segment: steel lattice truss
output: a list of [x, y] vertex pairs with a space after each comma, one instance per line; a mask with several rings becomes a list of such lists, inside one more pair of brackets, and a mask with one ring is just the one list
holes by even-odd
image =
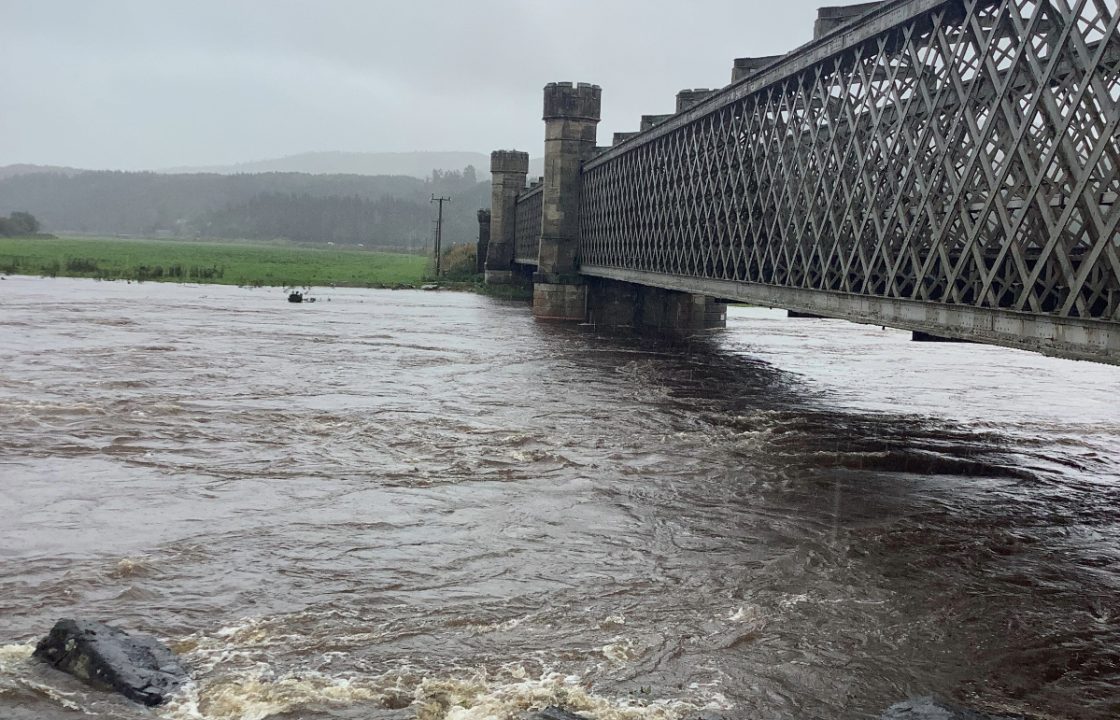
[[515, 239], [514, 258], [516, 263], [536, 265], [538, 261], [542, 222], [543, 186], [538, 186], [525, 192], [517, 198], [515, 221]]
[[689, 113], [627, 142], [584, 166], [581, 263], [593, 266], [1114, 321], [1120, 320], [1120, 140], [1120, 40], [1116, 0], [973, 0], [969, 1], [893, 3], [891, 25], [836, 46], [811, 63], [783, 63], [727, 90]]

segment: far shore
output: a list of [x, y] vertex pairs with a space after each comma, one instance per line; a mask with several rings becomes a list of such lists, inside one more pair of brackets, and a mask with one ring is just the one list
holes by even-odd
[[26, 238], [0, 238], [0, 273], [57, 277], [80, 277], [100, 279], [163, 282], [196, 282], [212, 284], [285, 287], [298, 286], [392, 287], [423, 284], [431, 261], [423, 255], [326, 246], [319, 247], [227, 241], [209, 241], [88, 237]]
[[408, 289], [436, 285], [441, 289], [478, 292], [502, 297], [525, 298], [528, 292], [515, 288], [493, 288], [483, 285], [479, 275], [460, 273], [433, 279], [431, 257], [419, 254], [328, 245], [318, 246], [299, 245], [280, 241], [273, 243], [227, 240], [186, 240], [66, 236], [60, 237], [40, 236], [32, 237], [0, 237], [0, 275], [86, 278], [113, 281], [197, 283], [254, 287], [332, 287], [386, 289]]

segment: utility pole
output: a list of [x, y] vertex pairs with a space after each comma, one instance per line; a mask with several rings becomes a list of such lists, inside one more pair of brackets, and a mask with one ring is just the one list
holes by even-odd
[[441, 251], [442, 229], [442, 223], [443, 203], [452, 201], [450, 197], [437, 197], [432, 194], [430, 203], [438, 203], [438, 217], [436, 226], [435, 247], [435, 275], [438, 280], [441, 272]]

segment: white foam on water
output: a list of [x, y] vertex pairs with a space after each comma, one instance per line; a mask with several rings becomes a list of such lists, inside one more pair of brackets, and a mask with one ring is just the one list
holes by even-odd
[[11, 692], [18, 686], [22, 684], [22, 680], [26, 674], [27, 666], [35, 647], [33, 643], [15, 644], [0, 645], [0, 694]]
[[123, 579], [138, 576], [142, 577], [151, 574], [154, 570], [154, 562], [150, 557], [144, 556], [122, 557], [109, 571], [109, 577], [116, 579]]
[[92, 714], [76, 701], [77, 694], [65, 692], [36, 681], [30, 675], [30, 665], [35, 643], [27, 643], [0, 645], [0, 694], [13, 693], [20, 689], [27, 690], [46, 698], [65, 709], [86, 714]]
[[0, 675], [5, 675], [11, 673], [13, 669], [23, 665], [30, 659], [35, 648], [35, 644], [31, 642], [23, 643], [0, 645]]
[[726, 617], [725, 622], [732, 626], [744, 625], [749, 625], [761, 629], [767, 626], [772, 619], [762, 607], [752, 604], [746, 604], [738, 607]]
[[700, 709], [698, 705], [680, 700], [658, 699], [611, 698], [593, 693], [580, 676], [546, 673], [536, 678], [516, 678], [519, 673], [507, 671], [502, 678], [491, 679], [481, 672], [472, 677], [428, 678], [422, 680], [415, 694], [416, 720], [512, 720], [525, 711], [554, 705], [601, 720], [675, 720]]
[[183, 688], [158, 714], [168, 720], [262, 720], [274, 715], [320, 705], [348, 705], [364, 702], [380, 702], [384, 696], [375, 681], [330, 676], [315, 672], [295, 673], [272, 677], [265, 669], [254, 674], [227, 676], [192, 684]]
[[262, 720], [278, 714], [305, 711], [311, 708], [368, 704], [377, 708], [410, 707], [418, 720], [513, 720], [526, 711], [555, 705], [602, 720], [677, 720], [703, 709], [728, 709], [727, 699], [715, 692], [704, 705], [673, 699], [640, 698], [613, 698], [595, 694], [580, 676], [549, 672], [534, 677], [524, 666], [511, 663], [493, 675], [484, 670], [462, 671], [452, 676], [417, 676], [412, 667], [406, 672], [394, 671], [378, 676], [332, 676], [317, 672], [291, 673], [275, 676], [263, 664], [251, 672], [206, 679], [182, 689], [158, 714], [166, 720]]
[[613, 663], [617, 665], [628, 665], [640, 657], [643, 653], [643, 648], [638, 647], [637, 643], [632, 638], [624, 637], [618, 637], [601, 647], [601, 651], [604, 656]]

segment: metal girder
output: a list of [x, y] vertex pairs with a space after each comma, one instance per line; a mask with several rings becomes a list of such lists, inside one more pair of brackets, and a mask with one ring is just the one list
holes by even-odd
[[674, 118], [617, 146], [583, 166], [581, 262], [584, 266], [687, 278], [1024, 313], [1120, 325], [1120, 44], [1116, 0], [898, 0], [791, 54]]

